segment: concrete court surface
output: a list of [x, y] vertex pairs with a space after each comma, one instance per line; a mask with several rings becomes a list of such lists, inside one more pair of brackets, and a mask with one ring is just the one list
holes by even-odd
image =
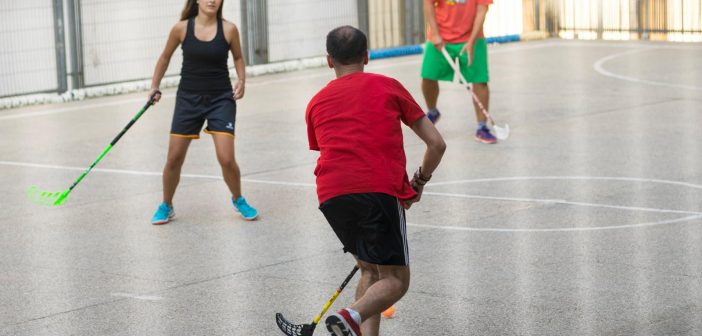
[[[382, 321], [382, 335], [702, 335], [702, 83], [702, 46], [695, 44], [550, 40], [491, 46], [492, 111], [498, 123], [512, 126], [511, 138], [494, 146], [473, 141], [475, 122], [468, 94], [459, 86], [443, 83], [439, 106], [444, 116], [437, 126], [449, 144], [445, 158], [420, 203], [408, 212], [412, 285], [398, 305], [398, 318]], [[65, 190], [143, 104], [146, 93], [0, 111], [0, 335], [280, 335], [273, 316], [280, 311], [293, 321], [308, 324], [354, 265], [317, 209], [313, 170], [317, 154], [308, 150], [303, 112], [311, 96], [334, 76], [330, 69], [321, 68], [249, 79], [244, 100], [238, 103], [236, 154], [244, 175], [244, 194], [261, 213], [259, 221], [246, 222], [233, 213], [208, 134], [192, 144], [175, 201], [176, 221], [162, 227], [148, 223], [161, 198], [160, 172], [165, 160], [175, 89], [165, 90], [163, 101], [147, 112], [61, 207], [32, 205], [23, 194], [31, 184], [49, 190]], [[367, 70], [396, 77], [424, 107], [420, 89], [419, 70], [421, 55], [373, 61]], [[424, 147], [410, 131], [405, 136], [409, 173], [418, 166]], [[351, 304], [356, 278], [331, 309]]]

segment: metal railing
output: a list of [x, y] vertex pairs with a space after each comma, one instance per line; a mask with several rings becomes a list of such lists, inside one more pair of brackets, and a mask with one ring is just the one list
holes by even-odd
[[368, 35], [370, 48], [374, 49], [421, 43], [424, 39], [424, 21], [422, 1], [402, 0], [371, 0], [367, 2], [367, 12], [360, 14], [367, 17], [367, 20], [360, 20], [368, 22], [368, 27], [363, 27]]
[[702, 0], [596, 0], [592, 1], [570, 0], [558, 0], [555, 4], [558, 8], [558, 35], [566, 38], [631, 40], [659, 40], [693, 42], [702, 42]]

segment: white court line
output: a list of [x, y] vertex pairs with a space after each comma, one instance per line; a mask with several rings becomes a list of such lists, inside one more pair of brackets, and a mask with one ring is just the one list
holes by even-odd
[[646, 80], [642, 79], [618, 74], [604, 69], [604, 64], [611, 60], [619, 57], [636, 53], [658, 49], [659, 48], [641, 48], [617, 53], [601, 58], [593, 64], [593, 69], [597, 72], [605, 76], [636, 83], [649, 85], [662, 86], [674, 88], [679, 88], [693, 90], [702, 90], [702, 87], [688, 85], [674, 84], [663, 82]]
[[702, 189], [702, 185], [690, 183], [675, 181], [659, 179], [624, 177], [604, 177], [582, 176], [518, 176], [514, 177], [508, 177], [460, 180], [437, 182], [433, 182], [426, 187], [471, 183], [495, 182], [506, 181], [539, 180], [592, 180], [615, 181], [640, 182], [655, 183], [667, 184], [692, 188], [697, 189]]
[[[64, 170], [85, 171], [88, 167], [63, 166], [59, 165], [38, 164], [34, 163], [0, 161], [0, 165], [25, 167]], [[162, 176], [162, 172], [154, 172], [130, 170], [113, 169], [103, 168], [93, 168], [91, 172], [111, 173], [127, 175], [148, 176]], [[317, 185], [310, 183], [284, 182], [241, 178], [243, 182], [291, 186], [314, 187]], [[181, 174], [181, 177], [207, 179], [222, 180], [222, 176], [198, 174]]]
[[[137, 103], [146, 104], [147, 98], [145, 97], [136, 98], [122, 99], [113, 101], [79, 106], [74, 106], [70, 107], [46, 110], [46, 111], [27, 112], [4, 116], [0, 116], [0, 121], [25, 118], [48, 115], [65, 113], [69, 112], [85, 110], [94, 110], [106, 107]], [[175, 97], [175, 94], [164, 94], [161, 99]]]
[[[631, 41], [615, 41], [605, 42], [601, 41], [569, 40], [558, 40], [560, 41], [555, 43], [560, 46], [569, 47], [581, 47], [586, 48], [599, 47], [604, 48], [627, 49], [635, 48], [644, 49], [661, 49], [684, 50], [698, 50], [702, 49], [701, 45], [693, 43], [686, 44], [676, 44], [666, 45], [659, 42], [647, 43], [638, 43]], [[625, 42], [627, 43], [620, 43]]]
[[652, 222], [611, 226], [587, 227], [560, 228], [544, 229], [495, 228], [485, 228], [461, 226], [450, 226], [428, 225], [423, 224], [407, 223], [407, 226], [423, 228], [437, 229], [455, 231], [482, 232], [508, 232], [512, 233], [529, 232], [537, 233], [544, 232], [574, 232], [595, 231], [610, 230], [635, 228], [650, 227], [671, 224], [698, 219], [702, 218], [702, 215], [692, 215], [690, 216], [668, 220]]
[[[557, 204], [622, 210], [629, 211], [636, 211], [660, 213], [691, 214], [695, 216], [702, 216], [702, 212], [667, 209], [662, 209], [639, 207], [623, 206], [604, 204], [579, 202], [575, 202], [558, 199], [543, 199], [487, 196], [451, 193], [429, 192], [424, 192], [424, 195], [459, 198], [521, 202], [536, 203]], [[25, 167], [66, 170], [84, 171], [87, 168], [66, 166], [4, 161], [0, 161], [0, 165]], [[97, 172], [121, 174], [145, 176], [161, 176], [162, 172], [152, 172], [129, 170], [95, 168], [91, 171]], [[315, 187], [316, 185], [312, 183], [307, 183], [275, 181], [242, 178], [242, 182], [276, 185], [294, 186], [303, 187]], [[222, 180], [222, 176], [195, 174], [182, 174], [180, 177]], [[467, 180], [453, 182], [456, 184], [461, 183], [465, 183]], [[489, 179], [482, 179], [483, 182]], [[501, 178], [496, 178], [495, 182]]]
[[621, 210], [663, 213], [690, 214], [702, 216], [702, 212], [651, 208], [640, 207], [622, 206], [594, 203], [576, 202], [564, 200], [550, 199], [515, 198], [507, 197], [497, 197], [491, 196], [473, 195], [452, 193], [424, 192], [423, 195], [427, 195], [448, 197], [472, 199], [479, 199], [505, 201], [537, 203], [555, 204], [568, 205], [588, 207], [605, 208]]
[[242, 181], [252, 183], [264, 184], [277, 185], [293, 186], [306, 187], [316, 187], [316, 184], [312, 183], [301, 183], [295, 182], [275, 181], [259, 180], [242, 178]]
[[158, 301], [163, 300], [163, 297], [147, 295], [142, 295], [123, 293], [112, 293], [109, 295], [117, 297], [122, 297], [135, 299], [149, 301]]

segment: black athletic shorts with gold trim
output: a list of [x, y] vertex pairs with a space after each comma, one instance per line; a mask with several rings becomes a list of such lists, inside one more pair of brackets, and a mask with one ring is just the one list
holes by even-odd
[[236, 113], [236, 103], [232, 95], [232, 91], [227, 91], [216, 93], [196, 93], [179, 90], [177, 93], [174, 113], [171, 128], [171, 135], [179, 136], [198, 139], [204, 124], [207, 121], [206, 133], [213, 134], [219, 133], [234, 136]]
[[407, 244], [406, 226], [404, 209], [397, 198], [383, 193], [360, 193], [337, 196], [326, 201], [320, 205], [320, 209], [344, 247], [344, 251], [351, 253], [364, 262], [380, 265], [409, 265], [409, 258]]

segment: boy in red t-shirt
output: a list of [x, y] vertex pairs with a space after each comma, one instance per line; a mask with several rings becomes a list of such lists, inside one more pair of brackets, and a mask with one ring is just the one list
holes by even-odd
[[[334, 335], [378, 335], [381, 312], [399, 300], [406, 292], [409, 286], [410, 275], [404, 210], [420, 199], [423, 188], [440, 162], [446, 146], [441, 136], [412, 97], [398, 81], [388, 77], [362, 72], [368, 62], [367, 39], [361, 31], [349, 26], [342, 26], [331, 31], [327, 36], [327, 64], [336, 71], [336, 78], [314, 96], [307, 107], [306, 117], [310, 149], [321, 151], [315, 171], [320, 209], [343, 245], [344, 251], [353, 254], [362, 273], [356, 293], [356, 303], [329, 316], [326, 320], [327, 329]], [[410, 127], [427, 145], [422, 164], [410, 182], [406, 172], [406, 160], [403, 144], [402, 123]]]

